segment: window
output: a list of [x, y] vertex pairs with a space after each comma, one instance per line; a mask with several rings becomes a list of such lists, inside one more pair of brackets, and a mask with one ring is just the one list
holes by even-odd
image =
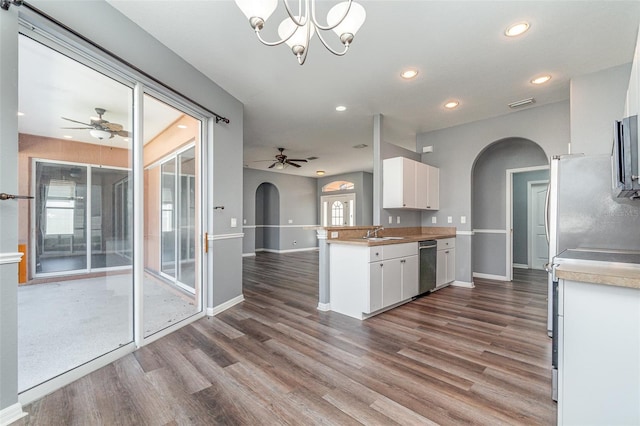
[[48, 184], [45, 204], [46, 214], [46, 226], [45, 231], [46, 235], [70, 235], [74, 233], [75, 186], [75, 182], [71, 181], [56, 180], [52, 179]]
[[344, 210], [343, 203], [339, 201], [335, 201], [332, 205], [331, 210], [331, 215], [332, 219], [331, 222], [332, 226], [338, 226], [343, 225], [344, 221]]
[[323, 186], [322, 191], [323, 192], [330, 192], [346, 190], [352, 190], [355, 188], [355, 184], [353, 182], [345, 181], [335, 181], [327, 184]]

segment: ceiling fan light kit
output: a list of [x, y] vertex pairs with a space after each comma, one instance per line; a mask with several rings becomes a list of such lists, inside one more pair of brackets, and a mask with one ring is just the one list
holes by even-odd
[[93, 129], [89, 131], [89, 132], [91, 136], [100, 140], [109, 139], [113, 137], [113, 136], [110, 132], [103, 130], [97, 129]]
[[[366, 13], [363, 6], [351, 0], [341, 2], [333, 6], [329, 11], [326, 19], [327, 25], [323, 25], [318, 22], [316, 15], [316, 0], [299, 0], [297, 13], [293, 12], [286, 0], [282, 0], [288, 16], [278, 25], [278, 34], [281, 39], [274, 42], [270, 42], [263, 39], [260, 33], [269, 18], [277, 8], [278, 0], [235, 0], [236, 4], [248, 19], [251, 26], [254, 30], [259, 41], [268, 46], [274, 46], [286, 43], [297, 58], [300, 65], [304, 64], [308, 51], [309, 41], [316, 32], [318, 37], [325, 48], [335, 55], [342, 56], [346, 53], [357, 32], [365, 21]], [[338, 37], [344, 47], [343, 51], [338, 51], [329, 46], [321, 33], [325, 31], [333, 31]]]

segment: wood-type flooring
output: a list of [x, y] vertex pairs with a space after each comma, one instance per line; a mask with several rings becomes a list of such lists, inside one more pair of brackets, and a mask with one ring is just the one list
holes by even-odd
[[336, 313], [318, 311], [318, 252], [301, 252], [289, 254], [263, 254], [243, 260], [243, 285], [245, 301], [214, 317], [203, 318], [23, 408], [30, 414], [15, 424], [22, 425], [434, 425], [482, 424], [486, 425], [555, 424], [556, 407], [550, 396], [551, 339], [546, 335], [546, 276], [545, 272], [515, 270], [512, 283], [475, 279], [476, 289], [448, 287], [362, 322]]

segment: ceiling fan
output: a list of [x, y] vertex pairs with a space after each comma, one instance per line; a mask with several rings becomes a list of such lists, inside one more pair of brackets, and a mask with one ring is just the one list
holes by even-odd
[[287, 165], [291, 165], [297, 168], [301, 168], [301, 165], [295, 163], [298, 162], [302, 162], [306, 163], [308, 161], [305, 159], [289, 159], [283, 152], [286, 148], [278, 148], [279, 154], [275, 155], [276, 161], [271, 164], [268, 168], [275, 168], [280, 170], [285, 168]]
[[91, 136], [101, 140], [113, 138], [116, 135], [123, 137], [129, 137], [131, 133], [123, 129], [123, 125], [116, 123], [112, 123], [102, 118], [106, 111], [104, 108], [94, 108], [99, 117], [97, 120], [92, 118], [89, 123], [85, 123], [64, 117], [61, 117], [62, 119], [87, 126], [88, 127], [64, 127], [61, 129], [88, 129]]

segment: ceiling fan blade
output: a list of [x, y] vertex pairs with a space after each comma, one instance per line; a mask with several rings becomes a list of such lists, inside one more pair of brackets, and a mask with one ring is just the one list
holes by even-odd
[[93, 126], [91, 123], [85, 123], [75, 120], [64, 117], [61, 117], [62, 119], [76, 123], [81, 124], [88, 126], [92, 126], [91, 128], [93, 128]]
[[305, 159], [288, 159], [287, 161], [303, 162], [305, 162], [306, 164], [307, 160]]
[[109, 131], [113, 131], [117, 132], [122, 130], [123, 128], [124, 127], [120, 124], [116, 123], [105, 122], [100, 124]]
[[290, 162], [290, 160], [288, 160], [284, 162], [286, 163], [293, 166], [300, 169], [301, 165], [294, 163]]
[[278, 162], [275, 162], [268, 167], [270, 169], [274, 167]]
[[130, 137], [130, 132], [129, 132], [125, 130], [121, 130], [117, 131], [112, 131], [112, 134], [117, 134], [118, 136], [125, 137]]
[[93, 127], [62, 127], [59, 129], [93, 129]]

